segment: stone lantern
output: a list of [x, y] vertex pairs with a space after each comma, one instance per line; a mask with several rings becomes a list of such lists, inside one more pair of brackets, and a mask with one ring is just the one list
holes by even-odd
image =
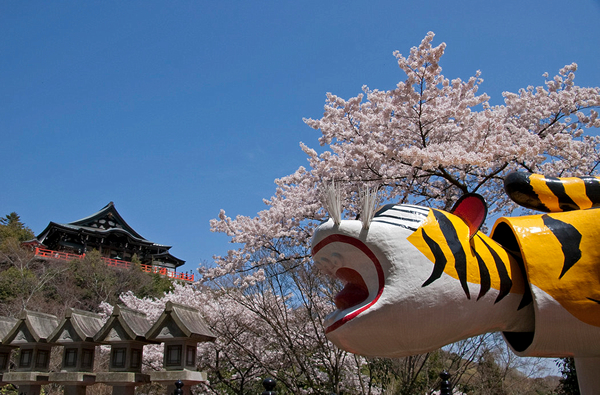
[[150, 382], [150, 375], [141, 374], [143, 350], [143, 345], [157, 342], [147, 340], [145, 336], [151, 325], [144, 313], [122, 306], [115, 306], [112, 314], [106, 323], [94, 337], [94, 342], [111, 345], [109, 372], [97, 372], [95, 381], [113, 386], [113, 394], [133, 395], [136, 386]]
[[99, 343], [94, 342], [94, 337], [102, 327], [102, 318], [97, 314], [75, 309], [67, 309], [64, 318], [50, 336], [48, 341], [64, 346], [63, 357], [61, 371], [50, 373], [50, 381], [65, 386], [64, 395], [81, 395], [86, 393], [86, 386], [95, 384], [95, 375], [93, 371], [95, 355], [95, 348]]
[[167, 393], [174, 393], [174, 381], [181, 380], [185, 386], [183, 390], [185, 394], [190, 394], [190, 386], [206, 381], [206, 374], [196, 370], [196, 354], [198, 342], [214, 341], [216, 338], [204, 321], [198, 310], [187, 306], [173, 303], [169, 301], [166, 304], [164, 312], [146, 334], [146, 339], [164, 342], [164, 348], [163, 367], [166, 371], [151, 372], [151, 380], [168, 384]]
[[14, 327], [18, 321], [16, 319], [7, 317], [0, 317], [0, 386], [3, 382], [2, 377], [3, 377], [3, 373], [7, 371], [9, 367], [11, 351], [17, 346], [4, 345], [3, 340]]
[[42, 385], [49, 383], [49, 366], [52, 344], [48, 341], [50, 335], [58, 325], [58, 319], [54, 315], [24, 310], [21, 314], [18, 321], [3, 340], [3, 345], [19, 347], [19, 355], [16, 370], [3, 375], [3, 381], [19, 386], [19, 394], [26, 395], [39, 395]]

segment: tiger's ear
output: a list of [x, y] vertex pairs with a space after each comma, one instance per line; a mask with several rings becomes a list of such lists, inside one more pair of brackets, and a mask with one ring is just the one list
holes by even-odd
[[469, 227], [469, 237], [472, 238], [477, 232], [485, 221], [487, 214], [487, 205], [483, 197], [478, 194], [470, 193], [462, 196], [455, 204], [451, 211], [454, 214], [461, 218]]

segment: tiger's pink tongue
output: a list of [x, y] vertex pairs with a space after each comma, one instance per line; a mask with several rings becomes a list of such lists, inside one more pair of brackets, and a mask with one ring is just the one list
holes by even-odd
[[343, 281], [345, 283], [345, 287], [333, 298], [336, 306], [339, 310], [343, 310], [359, 304], [366, 300], [369, 295], [368, 287], [358, 272], [349, 268], [341, 268], [336, 271], [336, 277]]

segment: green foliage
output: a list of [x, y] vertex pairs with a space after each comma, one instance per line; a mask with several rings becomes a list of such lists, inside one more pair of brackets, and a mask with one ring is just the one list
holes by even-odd
[[488, 350], [484, 350], [480, 359], [477, 370], [481, 378], [480, 385], [481, 383], [480, 393], [488, 395], [509, 395], [504, 389], [503, 386], [504, 375], [496, 361], [493, 353]]
[[141, 298], [146, 297], [162, 297], [166, 291], [167, 292], [173, 289], [172, 280], [157, 273], [150, 273], [144, 272], [139, 264], [132, 264], [129, 270], [118, 270], [117, 274], [119, 286], [120, 289], [116, 290], [119, 295], [124, 292], [131, 291], [137, 296]]
[[159, 297], [173, 290], [173, 281], [166, 277], [160, 275], [156, 273], [150, 273], [149, 275], [151, 278], [151, 283], [141, 288], [135, 296], [142, 297]]
[[101, 254], [96, 250], [87, 253], [82, 260], [74, 260], [70, 262], [70, 270], [68, 276], [72, 276], [72, 282], [75, 287], [74, 291], [77, 295], [77, 299], [80, 305], [78, 308], [89, 310], [96, 309], [101, 302], [106, 302], [114, 304], [118, 297], [115, 293], [118, 281], [116, 271], [105, 264], [101, 258]]
[[375, 358], [368, 360], [367, 369], [362, 373], [370, 377], [371, 381], [371, 386], [384, 388], [385, 393], [396, 395], [408, 395], [418, 393], [427, 393], [439, 379], [439, 374], [444, 368], [443, 361], [444, 357], [442, 349], [431, 353], [395, 359], [385, 358]]
[[0, 386], [0, 395], [17, 395], [19, 394], [18, 390], [14, 385], [10, 384], [5, 384], [7, 385]]
[[72, 261], [69, 276], [72, 276], [73, 284], [77, 287], [74, 291], [77, 295], [78, 308], [90, 310], [95, 310], [102, 301], [115, 305], [119, 302], [119, 295], [130, 290], [138, 297], [161, 297], [166, 292], [172, 290], [172, 280], [155, 273], [147, 273], [141, 270], [140, 264], [131, 264], [129, 270], [109, 266], [102, 260], [99, 252], [94, 250], [85, 254], [84, 259]]
[[27, 227], [22, 223], [18, 214], [13, 212], [4, 217], [0, 218], [0, 246], [4, 247], [5, 241], [11, 239], [15, 239], [20, 242], [32, 239], [35, 236], [31, 229]]
[[137, 254], [134, 254], [131, 259], [131, 264], [139, 266], [141, 263], [141, 261]]
[[0, 303], [8, 303], [19, 297], [24, 291], [33, 289], [38, 282], [35, 273], [28, 269], [20, 270], [13, 266], [1, 272], [0, 273]]

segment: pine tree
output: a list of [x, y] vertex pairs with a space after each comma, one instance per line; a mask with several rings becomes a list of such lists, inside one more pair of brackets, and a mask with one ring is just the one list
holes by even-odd
[[0, 218], [0, 245], [3, 245], [7, 240], [11, 239], [15, 239], [19, 242], [21, 242], [32, 239], [34, 235], [33, 231], [22, 223], [20, 217], [16, 212], [12, 212], [4, 217]]

